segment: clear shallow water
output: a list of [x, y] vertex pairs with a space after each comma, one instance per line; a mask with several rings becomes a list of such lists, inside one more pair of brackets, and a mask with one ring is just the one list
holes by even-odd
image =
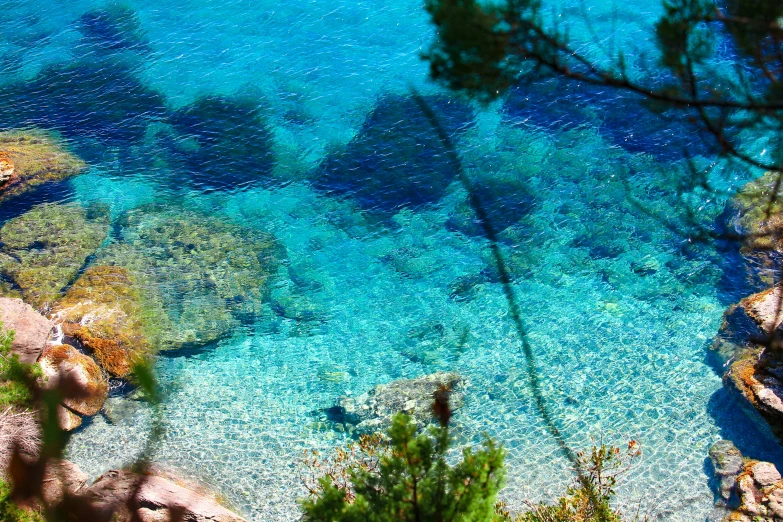
[[[206, 212], [226, 222], [273, 233], [286, 248], [287, 260], [277, 273], [272, 296], [296, 289], [319, 312], [317, 322], [282, 318], [269, 303], [256, 302], [259, 313], [233, 330], [232, 335], [200, 350], [162, 355], [157, 368], [169, 396], [165, 408], [167, 432], [155, 459], [214, 484], [251, 520], [293, 520], [302, 493], [295, 465], [303, 450], [345, 444], [345, 435], [319, 423], [312, 413], [346, 394], [359, 395], [376, 384], [448, 369], [459, 372], [468, 382], [465, 404], [455, 416], [460, 442], [478, 442], [484, 432], [502, 441], [509, 453], [506, 498], [514, 509], [524, 500], [546, 500], [562, 491], [570, 475], [535, 412], [524, 376], [524, 362], [484, 241], [471, 234], [470, 217], [460, 216], [465, 195], [444, 169], [439, 156], [419, 156], [408, 166], [422, 175], [443, 174], [437, 190], [412, 189], [391, 175], [370, 191], [360, 181], [346, 189], [336, 181], [341, 168], [355, 167], [359, 181], [373, 164], [385, 172], [403, 168], [399, 143], [375, 135], [372, 114], [388, 93], [404, 95], [411, 84], [433, 94], [418, 54], [432, 35], [418, 2], [327, 3], [191, 2], [162, 7], [159, 2], [131, 2], [141, 32], [86, 38], [78, 19], [102, 4], [82, 0], [58, 8], [12, 3], [3, 12], [2, 75], [3, 127], [31, 124], [60, 130], [93, 167], [63, 188], [28, 198], [108, 202], [118, 228], [126, 212], [154, 202], [168, 209]], [[574, 447], [590, 446], [592, 437], [620, 443], [632, 438], [641, 442], [645, 456], [620, 489], [619, 500], [629, 511], [639, 504], [664, 520], [703, 520], [713, 504], [704, 463], [709, 445], [721, 436], [733, 438], [747, 454], [781, 461], [779, 453], [729, 405], [717, 372], [706, 363], [706, 347], [719, 326], [723, 309], [748, 289], [734, 262], [712, 244], [695, 244], [661, 226], [658, 213], [678, 222], [683, 216], [672, 186], [686, 166], [640, 152], [646, 144], [623, 142], [624, 133], [650, 131], [642, 126], [626, 130], [586, 96], [570, 93], [577, 116], [556, 106], [521, 114], [512, 102], [479, 111], [455, 136], [467, 172], [487, 188], [500, 178], [516, 189], [514, 201], [493, 208], [496, 219], [512, 227], [501, 235], [554, 417]], [[272, 131], [267, 154], [259, 127], [242, 127], [232, 135], [234, 120], [203, 111], [198, 128], [260, 143], [261, 150], [237, 154], [221, 142], [193, 166], [183, 149], [166, 141], [175, 112], [210, 94], [252, 101]], [[130, 461], [145, 442], [148, 414], [139, 404], [116, 397], [112, 424], [99, 415], [73, 436], [67, 454], [92, 476]], [[364, 135], [382, 158], [339, 162], [329, 184], [317, 165]], [[644, 37], [658, 12], [630, 14], [623, 36], [652, 51]], [[65, 74], [80, 80], [89, 104], [73, 108], [70, 89], [54, 88]], [[409, 114], [385, 122], [424, 141], [426, 132]], [[702, 205], [703, 222], [710, 225], [723, 211], [723, 200]], [[410, 191], [431, 194], [428, 205], [406, 205]], [[596, 2], [598, 25], [610, 23], [611, 6]], [[712, 177], [726, 186], [729, 173], [718, 163]], [[238, 120], [249, 120], [255, 113], [237, 102]], [[242, 190], [226, 190], [224, 180], [241, 180]], [[649, 214], [630, 204], [627, 195], [641, 201]], [[395, 194], [401, 209], [382, 194]], [[193, 295], [173, 295], [186, 303]]]

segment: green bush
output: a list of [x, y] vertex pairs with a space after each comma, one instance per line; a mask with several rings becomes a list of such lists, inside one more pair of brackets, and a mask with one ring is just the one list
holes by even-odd
[[375, 463], [367, 465], [367, 455], [359, 444], [360, 454], [346, 459], [338, 455], [337, 462], [346, 462], [346, 472], [338, 474], [347, 477], [346, 481], [336, 480], [334, 472], [327, 472], [315, 488], [311, 488], [314, 497], [302, 501], [306, 521], [342, 522], [431, 521], [477, 522], [481, 521], [504, 520], [495, 512], [496, 495], [503, 484], [504, 471], [503, 462], [505, 452], [490, 439], [486, 440], [479, 450], [464, 449], [460, 460], [452, 465], [447, 457], [450, 441], [447, 423], [431, 427], [424, 433], [417, 434], [417, 427], [407, 415], [397, 414], [388, 432], [388, 445], [369, 457]]

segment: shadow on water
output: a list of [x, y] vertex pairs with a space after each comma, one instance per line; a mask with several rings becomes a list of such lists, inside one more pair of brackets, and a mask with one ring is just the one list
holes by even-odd
[[[357, 136], [341, 151], [331, 154], [319, 167], [313, 185], [317, 190], [337, 195], [352, 197], [361, 208], [387, 215], [404, 207], [417, 208], [439, 201], [457, 174], [441, 141], [433, 133], [427, 118], [412, 98], [398, 95], [385, 95], [378, 100], [375, 107], [365, 120]], [[444, 129], [453, 139], [473, 124], [473, 112], [470, 106], [460, 101], [438, 96], [427, 98], [427, 102], [443, 123]]]
[[275, 164], [272, 148], [273, 142], [272, 134], [262, 114], [262, 105], [255, 101], [238, 97], [232, 98], [211, 95], [200, 98], [194, 104], [173, 113], [169, 119], [174, 132], [163, 134], [162, 141], [171, 154], [172, 162], [180, 169], [186, 171], [190, 182], [202, 191], [241, 189], [253, 185], [269, 185], [272, 181], [270, 176]]
[[579, 83], [563, 79], [551, 78], [544, 81], [521, 84], [510, 90], [503, 108], [505, 119], [511, 123], [524, 123], [550, 130], [566, 130], [582, 126], [596, 127], [606, 139], [630, 152], [651, 154], [660, 161], [673, 161], [697, 155], [707, 155], [714, 152], [680, 113], [677, 117], [666, 114], [657, 114], [648, 108], [640, 96], [605, 87]]

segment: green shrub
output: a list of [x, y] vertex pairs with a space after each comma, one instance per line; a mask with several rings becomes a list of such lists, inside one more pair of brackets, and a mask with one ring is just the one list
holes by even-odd
[[431, 521], [477, 522], [503, 519], [495, 511], [496, 495], [503, 483], [504, 472], [503, 463], [505, 452], [490, 439], [486, 440], [479, 450], [464, 449], [460, 460], [452, 465], [446, 457], [451, 442], [447, 422], [431, 427], [424, 433], [417, 434], [417, 427], [407, 415], [397, 414], [388, 432], [388, 441], [378, 438], [377, 452], [371, 438], [367, 439], [331, 460], [324, 475], [315, 487], [310, 488], [313, 496], [302, 503], [306, 521], [350, 522]]

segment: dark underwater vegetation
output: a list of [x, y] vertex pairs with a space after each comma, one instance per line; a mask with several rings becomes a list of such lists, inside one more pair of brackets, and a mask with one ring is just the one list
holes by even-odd
[[[318, 190], [332, 194], [350, 196], [361, 208], [382, 213], [392, 213], [404, 207], [419, 208], [438, 201], [457, 175], [443, 145], [432, 130], [431, 123], [412, 97], [385, 95], [378, 100], [354, 139], [343, 150], [330, 154], [319, 167], [312, 185]], [[454, 139], [473, 124], [472, 108], [464, 102], [439, 96], [425, 99], [438, 117], [446, 133]]]
[[673, 161], [697, 155], [707, 155], [715, 152], [708, 137], [698, 132], [696, 127], [687, 121], [687, 117], [681, 113], [664, 112], [660, 114], [650, 110], [650, 105], [645, 105], [641, 97], [632, 93], [618, 92], [607, 87], [576, 83], [565, 79], [548, 78], [539, 82], [521, 83], [510, 90], [504, 102], [504, 113], [509, 122], [532, 125], [549, 130], [566, 130], [578, 127], [597, 127], [603, 136], [612, 143], [634, 153], [650, 154], [662, 161]]
[[255, 184], [264, 185], [270, 182], [269, 177], [274, 166], [274, 157], [272, 149], [272, 135], [264, 118], [261, 104], [256, 100], [209, 95], [198, 99], [193, 104], [172, 113], [168, 119], [176, 133], [165, 137], [175, 163], [186, 174], [189, 182], [206, 189], [218, 189], [229, 190], [240, 189]]
[[[0, 225], [46, 202], [109, 206], [109, 233], [71, 280], [96, 267], [126, 270], [153, 304], [164, 349], [157, 360], [168, 427], [155, 458], [214, 485], [251, 521], [289, 521], [302, 488], [292, 466], [304, 449], [328, 450], [349, 440], [337, 402], [393, 381], [441, 371], [458, 372], [470, 385], [453, 421], [458, 444], [478, 443], [485, 431], [508, 448], [509, 485], [504, 494], [515, 507], [556, 495], [567, 481], [567, 466], [538, 418], [526, 384], [526, 361], [509, 323], [501, 276], [452, 159], [410, 91], [420, 91], [453, 144], [495, 231], [539, 363], [545, 395], [573, 446], [590, 447], [590, 436], [638, 437], [649, 452], [620, 496], [682, 510], [677, 522], [701, 520], [713, 503], [702, 466], [708, 440], [744, 429], [737, 413], [718, 406], [719, 365], [705, 363], [705, 352], [727, 306], [764, 285], [761, 266], [737, 271], [742, 258], [735, 244], [694, 241], [661, 225], [661, 214], [678, 226], [686, 223], [675, 180], [686, 175], [688, 156], [714, 157], [686, 120], [651, 113], [633, 96], [557, 80], [518, 85], [497, 105], [484, 108], [426, 82], [419, 52], [430, 36], [418, 2], [274, 3], [234, 0], [168, 4], [140, 1], [123, 3], [83, 0], [74, 5], [41, 4], [39, 21], [12, 1], [0, 24], [12, 27], [0, 52], [0, 67], [27, 69], [0, 79], [0, 129], [38, 127], [59, 133], [89, 168], [71, 179], [43, 184], [0, 207]], [[136, 458], [151, 424], [148, 405], [119, 387], [109, 398], [106, 415], [93, 417], [73, 434], [66, 453], [93, 477]], [[734, 216], [721, 196], [698, 209], [709, 230], [729, 230]], [[669, 480], [666, 497], [649, 497], [650, 484]], [[636, 5], [633, 20], [650, 18]], [[325, 410], [327, 423], [308, 414]]]
[[130, 66], [120, 61], [84, 59], [71, 64], [52, 65], [45, 68], [31, 80], [0, 87], [0, 103], [5, 108], [0, 115], [0, 126], [7, 128], [21, 128], [32, 126], [58, 130], [67, 138], [91, 137], [106, 145], [118, 145], [141, 139], [150, 121], [162, 118], [166, 111], [164, 97], [158, 92], [148, 87], [139, 80]]

